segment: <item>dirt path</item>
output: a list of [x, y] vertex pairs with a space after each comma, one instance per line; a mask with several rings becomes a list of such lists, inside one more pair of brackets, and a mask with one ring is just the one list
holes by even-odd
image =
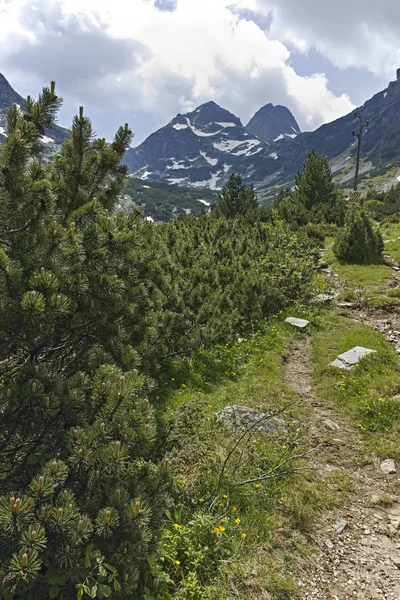
[[[310, 446], [321, 445], [313, 460], [322, 478], [326, 478], [335, 469], [344, 469], [354, 486], [347, 506], [339, 512], [327, 515], [326, 520], [315, 534], [315, 544], [321, 549], [300, 578], [298, 600], [314, 599], [319, 600], [347, 600], [356, 598], [364, 600], [400, 600], [400, 506], [397, 499], [397, 493], [400, 488], [398, 475], [385, 476], [380, 472], [379, 465], [360, 465], [360, 447], [362, 442], [359, 433], [345, 418], [316, 397], [312, 384], [310, 362], [310, 341], [300, 343], [294, 348], [286, 365], [285, 383], [304, 399], [310, 410], [310, 424], [309, 428]], [[345, 529], [341, 532], [337, 532], [340, 519]]]

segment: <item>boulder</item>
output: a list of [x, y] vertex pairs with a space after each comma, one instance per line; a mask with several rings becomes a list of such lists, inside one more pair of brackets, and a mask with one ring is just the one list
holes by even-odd
[[231, 429], [236, 430], [248, 430], [253, 429], [258, 432], [268, 434], [280, 432], [287, 432], [286, 424], [284, 420], [276, 417], [272, 417], [265, 413], [244, 406], [232, 405], [224, 408], [216, 413], [217, 421]]
[[293, 317], [289, 317], [285, 319], [285, 322], [290, 324], [295, 327], [299, 329], [303, 329], [309, 325], [309, 321], [307, 320]]
[[330, 365], [336, 367], [343, 369], [350, 369], [354, 367], [360, 361], [366, 356], [377, 352], [374, 350], [362, 347], [356, 346], [350, 350], [338, 356]]

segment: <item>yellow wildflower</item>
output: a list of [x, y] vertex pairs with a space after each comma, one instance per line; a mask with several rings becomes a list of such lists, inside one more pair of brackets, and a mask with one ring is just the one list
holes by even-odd
[[258, 489], [262, 486], [261, 485], [260, 483], [256, 483], [255, 486], [256, 489]]
[[287, 449], [287, 447], [288, 446], [284, 445], [283, 444], [282, 449]]
[[221, 533], [219, 527], [217, 527], [213, 529], [214, 533], [214, 534], [219, 535]]
[[175, 564], [179, 566], [181, 564], [179, 560], [177, 560], [176, 559]]
[[282, 503], [285, 503], [289, 500], [285, 497], [283, 497], [280, 499]]
[[204, 503], [205, 499], [204, 501], [204, 498], [200, 498], [199, 501], [200, 503]]
[[225, 518], [221, 518], [221, 523], [225, 523]]
[[220, 526], [219, 529], [220, 532], [224, 532], [225, 531], [225, 527], [224, 526]]
[[176, 530], [180, 529], [180, 525], [176, 523], [175, 522], [174, 527]]
[[237, 512], [237, 507], [234, 506], [232, 509], [232, 512]]
[[241, 535], [242, 539], [244, 539], [248, 536], [247, 535], [246, 533], [242, 533]]
[[235, 522], [238, 526], [241, 522], [240, 518], [236, 518], [238, 519], [235, 519]]
[[228, 497], [225, 493], [223, 496], [224, 499], [227, 499]]
[[222, 501], [219, 505], [219, 507], [223, 508], [225, 506], [223, 502]]

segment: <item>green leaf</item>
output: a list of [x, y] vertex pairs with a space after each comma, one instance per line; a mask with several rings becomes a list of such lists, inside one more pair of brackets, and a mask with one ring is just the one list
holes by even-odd
[[104, 584], [99, 584], [98, 587], [99, 598], [107, 598], [111, 595], [112, 591], [112, 590], [108, 585]]
[[114, 579], [113, 584], [115, 592], [116, 591], [121, 591], [121, 589], [122, 589], [120, 584], [117, 579]]
[[96, 582], [91, 589], [89, 594], [91, 598], [96, 598], [97, 594], [98, 585]]
[[58, 597], [60, 592], [60, 589], [58, 585], [52, 585], [49, 589], [49, 599], [53, 599]]

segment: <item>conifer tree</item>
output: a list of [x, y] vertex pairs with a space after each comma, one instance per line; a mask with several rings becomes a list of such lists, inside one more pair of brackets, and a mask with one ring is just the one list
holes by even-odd
[[297, 174], [295, 184], [294, 200], [298, 202], [306, 208], [309, 212], [310, 221], [315, 222], [321, 222], [336, 223], [338, 226], [343, 224], [345, 208], [343, 197], [335, 188], [329, 163], [325, 156], [317, 154], [313, 149], [309, 154], [301, 172]]
[[217, 216], [223, 216], [226, 218], [233, 218], [240, 215], [244, 215], [258, 208], [258, 204], [255, 192], [253, 188], [245, 185], [242, 177], [238, 174], [232, 173], [228, 181], [228, 182], [219, 195], [219, 199], [215, 207], [214, 212]]
[[384, 246], [382, 236], [380, 232], [374, 228], [374, 224], [368, 216], [365, 211], [354, 209], [347, 214], [345, 226], [339, 233], [336, 239], [333, 249], [335, 254], [339, 260], [356, 263], [362, 263], [368, 261], [380, 262], [382, 259], [382, 253]]
[[129, 599], [138, 596], [148, 568], [147, 558], [155, 551], [158, 533], [167, 502], [168, 460], [153, 462], [156, 427], [154, 411], [146, 398], [147, 380], [135, 368], [139, 361], [128, 329], [135, 306], [136, 264], [143, 260], [140, 240], [146, 234], [135, 212], [127, 215], [111, 212], [124, 183], [126, 168], [119, 165], [132, 136], [128, 126], [119, 128], [112, 145], [95, 138], [90, 121], [80, 112], [74, 120], [71, 136], [52, 165], [42, 163], [44, 129], [53, 125], [61, 102], [52, 83], [35, 101], [28, 97], [22, 111], [15, 104], [8, 112], [6, 141], [0, 148], [0, 397], [0, 598], [29, 600], [119, 597]]

